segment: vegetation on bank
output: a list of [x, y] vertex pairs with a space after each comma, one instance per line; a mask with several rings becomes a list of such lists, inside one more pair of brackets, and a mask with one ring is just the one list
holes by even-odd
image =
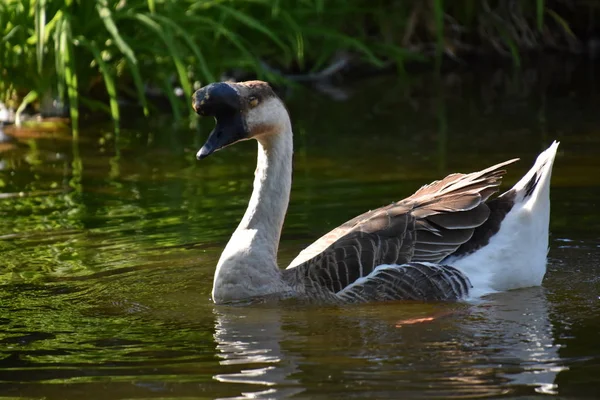
[[552, 49], [577, 53], [585, 50], [582, 39], [590, 35], [600, 3], [581, 0], [409, 0], [403, 1], [381, 0], [4, 0], [0, 4], [0, 101], [23, 110], [29, 105], [43, 110], [50, 103], [54, 109], [64, 104], [76, 134], [80, 112], [107, 111], [118, 127], [122, 101], [139, 105], [146, 115], [158, 106], [152, 100], [155, 93], [168, 100], [173, 113], [178, 118], [189, 111], [189, 99], [195, 87], [228, 76], [256, 77], [273, 81], [319, 79], [350, 64], [404, 71], [407, 61], [439, 61], [445, 56], [458, 61], [463, 54], [491, 53], [509, 56], [519, 66], [522, 51]]

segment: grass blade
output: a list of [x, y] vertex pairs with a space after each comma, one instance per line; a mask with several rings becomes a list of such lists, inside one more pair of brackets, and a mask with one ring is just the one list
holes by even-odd
[[64, 75], [65, 77], [64, 67], [65, 69], [64, 55], [61, 50], [61, 40], [64, 23], [65, 18], [59, 18], [56, 22], [54, 33], [54, 43], [55, 47], [54, 51], [55, 63], [55, 69], [57, 77], [57, 93], [59, 98], [63, 101], [65, 100], [65, 82]]
[[435, 27], [436, 37], [436, 63], [439, 69], [441, 62], [441, 58], [444, 51], [444, 9], [443, 0], [433, 0], [433, 6]]
[[307, 35], [332, 38], [339, 42], [340, 45], [344, 44], [359, 51], [374, 65], [380, 67], [384, 65], [384, 62], [374, 54], [367, 44], [353, 37], [345, 35], [341, 33], [320, 28], [311, 28], [304, 31]]
[[176, 68], [181, 85], [188, 98], [192, 96], [192, 90], [190, 81], [187, 75], [187, 71], [180, 54], [169, 30], [165, 29], [153, 19], [146, 15], [141, 13], [138, 13], [133, 17], [154, 32], [157, 36], [163, 40], [170, 53], [170, 56]]
[[35, 6], [35, 30], [37, 39], [36, 42], [36, 50], [37, 62], [38, 74], [42, 75], [45, 39], [46, 15], [46, 0], [37, 0]]
[[576, 39], [576, 37], [574, 33], [571, 29], [568, 22], [554, 11], [548, 8], [547, 12], [562, 28], [571, 38]]
[[79, 119], [78, 96], [78, 80], [75, 63], [70, 23], [69, 19], [64, 19], [60, 40], [60, 48], [64, 58], [64, 77], [66, 85], [69, 102], [69, 109], [71, 120], [73, 138], [78, 140], [78, 125]]
[[106, 29], [110, 34], [115, 42], [116, 45], [119, 49], [125, 56], [128, 60], [132, 60], [133, 64], [138, 64], [134, 53], [130, 46], [125, 42], [121, 36], [113, 18], [112, 17], [112, 13], [107, 4], [106, 0], [97, 0], [96, 8], [99, 15]]
[[106, 63], [103, 59], [100, 51], [94, 42], [88, 40], [82, 37], [78, 37], [78, 41], [84, 46], [88, 48], [92, 53], [97, 63], [103, 78], [107, 92], [109, 96], [110, 112], [112, 119], [113, 119], [115, 132], [117, 134], [119, 133], [120, 119], [120, 112], [119, 108], [116, 88], [111, 71]]
[[504, 29], [499, 29], [499, 31], [500, 35], [509, 48], [512, 57], [513, 63], [514, 66], [518, 68], [521, 64], [520, 56], [518, 46], [515, 42], [510, 36]]
[[89, 109], [95, 111], [99, 111], [103, 112], [107, 114], [111, 114], [111, 108], [104, 103], [104, 102], [85, 97], [86, 96], [80, 96], [79, 99], [80, 104], [82, 104]]
[[20, 127], [21, 123], [21, 116], [26, 107], [37, 99], [39, 95], [37, 91], [35, 90], [31, 90], [23, 99], [21, 103], [17, 109], [15, 115], [15, 125]]
[[167, 97], [171, 105], [173, 112], [173, 116], [176, 121], [180, 121], [181, 119], [180, 105], [175, 95], [174, 89], [168, 77], [165, 77], [162, 82], [163, 90]]
[[0, 40], [3, 42], [8, 42], [16, 35], [21, 31], [23, 30], [21, 26], [15, 26]]
[[138, 96], [143, 108], [144, 116], [149, 114], [147, 102], [137, 60], [133, 51], [121, 36], [112, 15], [111, 11], [108, 6], [106, 0], [96, 0], [96, 9], [105, 27], [115, 42], [115, 44], [126, 58], [128, 62], [137, 92]]
[[171, 19], [164, 17], [160, 15], [153, 15], [153, 18], [160, 21], [164, 24], [169, 25], [187, 44], [194, 54], [199, 63], [199, 67], [203, 74], [205, 79], [210, 82], [215, 80], [215, 78], [209, 67], [203, 54], [200, 49], [191, 38], [189, 34], [179, 25]]
[[156, 12], [156, 7], [155, 0], [147, 0], [148, 10], [149, 8], [150, 13], [155, 14]]
[[274, 32], [269, 29], [265, 27], [265, 25], [254, 18], [248, 15], [234, 9], [234, 8], [220, 4], [215, 7], [220, 9], [225, 13], [241, 22], [250, 28], [257, 31], [262, 33], [267, 36], [285, 52], [289, 54], [289, 49], [277, 36]]
[[300, 68], [303, 69], [305, 65], [305, 43], [303, 34], [301, 28], [288, 11], [281, 11], [281, 15], [280, 19], [289, 27], [292, 33], [292, 42], [295, 47], [296, 59]]
[[53, 31], [57, 22], [58, 21], [62, 18], [63, 14], [62, 10], [58, 10], [54, 16], [45, 26], [45, 35], [43, 38], [43, 42], [47, 44], [49, 37]]
[[537, 19], [536, 17], [537, 22], [538, 30], [541, 31], [543, 30], [544, 20], [545, 0], [536, 0], [536, 11]]
[[223, 25], [209, 18], [194, 15], [189, 18], [197, 23], [204, 24], [213, 28], [213, 29], [217, 35], [223, 35], [227, 39], [244, 55], [246, 60], [251, 60], [253, 64], [258, 65], [258, 63], [255, 55], [242, 43], [242, 39], [234, 32], [228, 29]]

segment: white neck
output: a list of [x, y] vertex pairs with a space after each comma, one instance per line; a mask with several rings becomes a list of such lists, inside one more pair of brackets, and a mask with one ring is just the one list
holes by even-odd
[[289, 201], [292, 176], [292, 157], [293, 149], [291, 128], [286, 132], [258, 139], [258, 150], [257, 165], [253, 187], [253, 192], [246, 211], [236, 231], [245, 230], [257, 230], [257, 235], [255, 240], [262, 239], [261, 246], [267, 249], [269, 254], [274, 260], [276, 258], [281, 232]]
[[282, 228], [289, 201], [292, 173], [293, 137], [289, 118], [286, 114], [286, 122], [280, 126], [282, 131], [258, 137], [258, 153], [253, 192], [246, 211], [241, 221], [222, 254], [215, 273], [213, 292], [213, 299], [216, 303], [270, 294], [285, 290], [277, 263], [277, 253]]

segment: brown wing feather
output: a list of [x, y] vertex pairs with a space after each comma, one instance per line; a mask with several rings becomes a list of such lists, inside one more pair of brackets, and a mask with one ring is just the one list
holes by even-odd
[[[405, 228], [395, 229], [402, 224], [396, 224], [390, 231], [386, 230], [370, 233], [359, 231], [352, 232], [337, 240], [318, 255], [294, 268], [289, 268], [283, 271], [284, 280], [298, 291], [304, 291], [307, 298], [322, 299], [330, 298], [361, 278], [366, 276], [373, 272], [378, 265], [385, 264], [403, 264], [412, 257], [412, 244], [414, 240], [414, 230]], [[414, 219], [407, 213], [402, 219], [406, 222], [412, 221], [414, 224]]]
[[[349, 279], [356, 279], [366, 276], [374, 267], [364, 268], [365, 263], [403, 263], [413, 261], [439, 262], [455, 251], [472, 237], [475, 228], [482, 225], [488, 219], [490, 211], [485, 202], [497, 189], [505, 172], [501, 168], [518, 160], [513, 159], [471, 174], [452, 174], [443, 179], [422, 187], [410, 197], [375, 210], [365, 212], [328, 233], [301, 252], [292, 262], [288, 268], [300, 266], [311, 269], [313, 273], [321, 269], [321, 264], [330, 276], [337, 276], [332, 270], [345, 271], [353, 269], [361, 272], [348, 274]], [[353, 281], [342, 278], [338, 283], [325, 285], [331, 288]], [[354, 257], [344, 257], [344, 255], [356, 253]], [[342, 247], [346, 253], [338, 253]]]

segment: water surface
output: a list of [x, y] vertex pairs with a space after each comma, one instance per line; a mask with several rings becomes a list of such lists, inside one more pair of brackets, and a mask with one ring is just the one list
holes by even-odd
[[[0, 398], [90, 399], [335, 398], [429, 398], [495, 397], [528, 398], [559, 395], [563, 398], [590, 397], [600, 386], [600, 180], [600, 120], [594, 65], [562, 66], [553, 69], [497, 70], [420, 77], [409, 83], [393, 78], [375, 78], [348, 86], [346, 101], [333, 100], [307, 87], [286, 94], [295, 129], [294, 189], [280, 249], [282, 267], [315, 238], [361, 212], [407, 196], [422, 185], [453, 171], [470, 172], [516, 156], [522, 161], [509, 169], [504, 188], [515, 182], [553, 138], [561, 141], [552, 182], [552, 219], [548, 273], [542, 286], [492, 295], [476, 303], [442, 304], [385, 304], [345, 307], [260, 306], [246, 307], [214, 306], [210, 300], [212, 276], [219, 254], [242, 215], [251, 190], [256, 144], [245, 142], [198, 163], [193, 157], [212, 125], [204, 121], [197, 130], [177, 126], [165, 116], [161, 121], [131, 121], [117, 138], [106, 125], [85, 129], [78, 144], [62, 133], [25, 132], [0, 151]], [[406, 326], [401, 320], [437, 316], [430, 322]]]

